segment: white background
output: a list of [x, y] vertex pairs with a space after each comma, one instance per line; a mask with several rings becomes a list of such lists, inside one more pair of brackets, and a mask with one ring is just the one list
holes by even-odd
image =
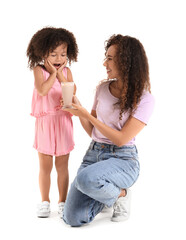
[[[120, 238], [127, 239], [185, 239], [186, 196], [185, 192], [186, 174], [185, 139], [185, 83], [186, 78], [185, 69], [186, 43], [185, 24], [186, 20], [184, 2], [180, 0], [174, 1], [169, 0], [143, 1], [108, 0], [92, 1], [80, 0], [27, 1], [11, 1], [1, 2], [1, 24], [0, 81], [1, 86], [0, 99], [0, 109], [1, 113], [0, 122], [1, 151], [0, 168], [0, 195], [1, 239], [62, 239], [66, 237], [73, 237], [77, 239], [93, 239], [97, 238], [112, 239]], [[26, 51], [29, 41], [34, 33], [45, 26], [63, 27], [73, 32], [76, 37], [79, 48], [79, 62], [72, 64], [71, 68], [77, 88], [77, 95], [85, 107], [90, 111], [95, 89], [98, 82], [106, 77], [106, 73], [102, 63], [104, 56], [104, 42], [113, 34], [129, 35], [138, 38], [144, 46], [149, 60], [152, 92], [156, 100], [156, 107], [148, 125], [139, 135], [136, 142], [140, 156], [141, 170], [140, 178], [132, 188], [133, 197], [131, 218], [127, 222], [117, 223], [111, 223], [109, 214], [100, 214], [90, 225], [79, 228], [72, 228], [64, 224], [56, 214], [58, 197], [55, 168], [52, 173], [51, 199], [52, 215], [49, 219], [38, 219], [35, 212], [36, 206], [40, 201], [40, 196], [38, 184], [38, 160], [37, 153], [32, 147], [34, 135], [34, 118], [29, 115], [34, 81], [33, 74], [27, 67]], [[81, 127], [78, 119], [73, 116], [76, 147], [70, 157], [69, 170], [71, 183], [74, 177], [89, 143], [90, 139]]]

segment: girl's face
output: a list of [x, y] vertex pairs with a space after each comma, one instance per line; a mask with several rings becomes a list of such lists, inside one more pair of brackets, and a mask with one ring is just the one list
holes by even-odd
[[112, 79], [117, 78], [118, 80], [119, 76], [119, 75], [115, 59], [117, 49], [116, 45], [111, 45], [108, 49], [106, 53], [106, 57], [103, 64], [106, 67], [108, 79]]
[[59, 45], [58, 47], [51, 52], [50, 51], [48, 58], [47, 56], [46, 60], [49, 60], [53, 66], [57, 69], [61, 67], [65, 62], [66, 60], [67, 62], [67, 44], [64, 43], [64, 44]]

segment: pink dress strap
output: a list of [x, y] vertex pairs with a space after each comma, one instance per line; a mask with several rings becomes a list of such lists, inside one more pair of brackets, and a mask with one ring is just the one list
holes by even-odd
[[[63, 112], [60, 105], [60, 101], [62, 97], [61, 85], [57, 78], [56, 78], [54, 83], [53, 85], [46, 96], [43, 96], [39, 95], [37, 90], [34, 86], [32, 101], [31, 110], [31, 115], [37, 118], [45, 115], [53, 115], [57, 113], [59, 111]], [[44, 81], [46, 81], [50, 75], [47, 71], [42, 68], [43, 76], [44, 77]], [[65, 78], [67, 78], [67, 69], [66, 66], [63, 70], [63, 75], [64, 73]]]

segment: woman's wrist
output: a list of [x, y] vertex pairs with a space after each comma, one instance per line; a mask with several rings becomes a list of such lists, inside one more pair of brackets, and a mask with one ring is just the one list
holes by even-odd
[[92, 121], [95, 117], [91, 115], [87, 110], [86, 113], [86, 117], [85, 118], [90, 122], [91, 122], [92, 125]]

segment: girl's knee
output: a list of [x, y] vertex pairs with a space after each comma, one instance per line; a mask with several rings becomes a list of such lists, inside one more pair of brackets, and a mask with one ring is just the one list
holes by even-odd
[[52, 165], [50, 166], [40, 166], [40, 173], [46, 175], [50, 175], [53, 167]]
[[66, 155], [62, 156], [56, 157], [55, 162], [55, 167], [57, 172], [62, 172], [68, 170], [68, 161], [69, 155]]
[[47, 175], [45, 174], [50, 174], [52, 170], [53, 166], [53, 161], [52, 156], [43, 154], [42, 153], [38, 153], [39, 155], [40, 171], [40, 173], [44, 174]]

